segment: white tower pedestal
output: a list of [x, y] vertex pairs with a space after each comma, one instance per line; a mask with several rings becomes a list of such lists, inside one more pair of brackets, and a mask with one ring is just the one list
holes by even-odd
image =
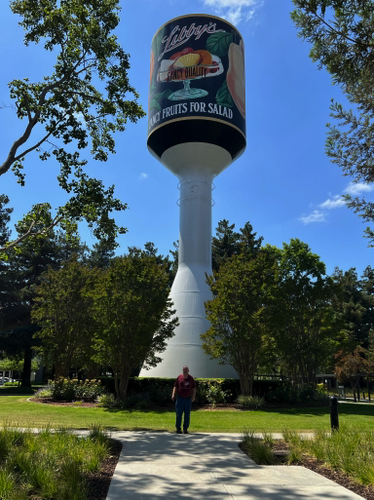
[[[220, 365], [203, 352], [200, 335], [208, 330], [210, 325], [205, 315], [204, 302], [212, 298], [209, 287], [206, 283], [206, 274], [212, 275], [211, 259], [212, 255], [211, 241], [212, 235], [212, 179], [232, 162], [231, 155], [221, 147], [204, 143], [184, 143], [168, 149], [162, 156], [162, 163], [178, 176], [180, 189], [179, 248], [179, 261], [178, 270], [170, 294], [180, 324], [175, 330], [175, 336], [169, 340], [166, 351], [161, 354], [162, 362], [154, 368], [148, 370], [142, 369], [140, 376], [163, 377], [175, 377], [180, 374], [184, 365], [188, 366], [192, 376], [200, 378], [239, 378], [236, 372], [230, 365]], [[205, 164], [200, 164], [203, 157]]]

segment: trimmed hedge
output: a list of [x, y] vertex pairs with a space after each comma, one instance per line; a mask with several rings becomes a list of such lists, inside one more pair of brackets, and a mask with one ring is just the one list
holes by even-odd
[[[202, 404], [223, 402], [230, 403], [236, 402], [240, 393], [240, 383], [238, 379], [201, 379], [195, 379], [197, 385], [196, 404]], [[141, 394], [153, 403], [160, 406], [164, 406], [171, 403], [171, 395], [174, 383], [176, 378], [133, 377], [132, 377], [129, 379], [128, 392], [128, 396], [132, 396], [136, 394]], [[254, 395], [267, 399], [267, 394], [280, 389], [282, 381], [260, 380], [254, 380]], [[115, 386], [113, 377], [104, 377], [100, 379], [107, 392], [115, 394]]]

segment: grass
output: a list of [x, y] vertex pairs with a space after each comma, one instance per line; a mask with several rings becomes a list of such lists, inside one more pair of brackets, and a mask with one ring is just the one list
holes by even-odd
[[272, 439], [265, 439], [269, 436], [266, 435], [261, 439], [255, 436], [253, 431], [245, 431], [243, 438], [242, 446], [244, 451], [259, 465], [275, 465], [275, 460], [274, 455], [272, 449]]
[[[329, 432], [322, 430], [317, 431], [312, 439], [308, 438], [288, 429], [282, 431], [283, 437], [289, 448], [289, 453], [284, 457], [289, 465], [294, 464], [302, 464], [314, 457], [317, 461], [340, 473], [344, 473], [357, 483], [366, 486], [374, 486], [374, 429], [360, 429], [343, 425], [339, 431]], [[252, 430], [243, 432], [242, 449], [259, 465], [280, 465], [279, 457], [274, 454], [274, 439], [265, 432], [261, 437]]]
[[9, 428], [5, 428], [0, 431], [0, 498], [5, 500], [48, 499], [57, 498], [61, 500], [86, 500], [88, 495], [87, 476], [99, 470], [101, 463], [108, 452], [108, 439], [95, 427], [86, 439], [62, 430], [53, 433], [46, 428], [36, 434], [32, 432], [14, 430]]
[[290, 457], [290, 461], [299, 461], [303, 455], [312, 455], [318, 460], [328, 465], [334, 469], [346, 473], [357, 482], [364, 485], [374, 485], [374, 430], [370, 429], [361, 429], [350, 427], [340, 426], [340, 430], [328, 434], [323, 431], [318, 431], [313, 440], [309, 440], [303, 439], [294, 432], [284, 431], [284, 438], [289, 444], [291, 453]]
[[[175, 414], [173, 407], [163, 410], [156, 411], [138, 410], [123, 410], [100, 408], [90, 408], [75, 406], [66, 407], [41, 404], [27, 401], [31, 394], [26, 394], [20, 390], [16, 393], [16, 388], [3, 388], [0, 392], [0, 426], [9, 425], [21, 427], [44, 427], [48, 426], [55, 428], [62, 426], [67, 428], [86, 429], [95, 424], [107, 429], [120, 430], [156, 430], [173, 431], [175, 427]], [[252, 411], [219, 411], [193, 410], [191, 417], [191, 432], [225, 432], [242, 433], [244, 428], [249, 428], [255, 431], [280, 432], [286, 428], [292, 431], [312, 431], [323, 430], [328, 431], [330, 427], [329, 407], [267, 409]], [[349, 403], [339, 404], [339, 419], [341, 425], [363, 429], [374, 430], [374, 406]]]

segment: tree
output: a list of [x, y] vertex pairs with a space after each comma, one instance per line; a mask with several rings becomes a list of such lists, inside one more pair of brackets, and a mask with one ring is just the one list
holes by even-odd
[[0, 246], [4, 246], [10, 238], [11, 232], [8, 227], [13, 209], [7, 206], [10, 200], [7, 196], [3, 194], [4, 195], [0, 195]]
[[[332, 162], [342, 168], [344, 175], [353, 177], [354, 182], [370, 183], [374, 181], [374, 123], [373, 119], [374, 107], [373, 79], [374, 71], [374, 41], [373, 37], [374, 19], [373, 0], [292, 0], [296, 7], [291, 16], [299, 31], [298, 35], [312, 44], [310, 56], [313, 61], [318, 63], [319, 68], [325, 67], [331, 75], [333, 83], [339, 85], [354, 108], [350, 110], [344, 109], [342, 105], [333, 101], [331, 107], [331, 116], [338, 122], [338, 126], [328, 124], [328, 133], [326, 143], [326, 151]], [[374, 222], [374, 203], [358, 197], [346, 196], [347, 206], [354, 210], [366, 222]], [[370, 240], [370, 246], [374, 245], [374, 231], [368, 226], [364, 232]]]
[[[9, 314], [13, 307], [14, 293], [13, 295], [14, 281], [9, 272], [9, 265], [5, 262], [0, 260], [0, 331], [4, 326], [5, 310]], [[0, 195], [0, 246], [4, 246], [9, 240], [11, 233], [8, 227], [13, 209], [13, 208], [8, 207], [9, 199], [6, 195]]]
[[[22, 377], [22, 387], [30, 386], [31, 365], [33, 354], [33, 348], [38, 344], [33, 337], [38, 328], [31, 320], [31, 308], [36, 285], [41, 275], [49, 265], [56, 265], [56, 245], [54, 240], [50, 237], [42, 239], [23, 240], [17, 251], [13, 250], [9, 253], [7, 262], [3, 264], [3, 277], [7, 285], [6, 292], [0, 296], [0, 349], [5, 351], [9, 357], [22, 355], [24, 360], [24, 367]], [[22, 234], [22, 224], [16, 227], [18, 234]]]
[[279, 265], [280, 279], [278, 284], [276, 300], [274, 302], [273, 325], [280, 365], [296, 384], [303, 383], [314, 383], [316, 372], [331, 364], [339, 342], [341, 338], [340, 325], [335, 315], [332, 303], [335, 292], [333, 280], [325, 274], [325, 265], [318, 256], [311, 251], [308, 245], [297, 239], [291, 239], [289, 244], [283, 243], [283, 248], [279, 252]]
[[212, 238], [212, 265], [213, 271], [218, 271], [221, 265], [229, 259], [233, 255], [237, 255], [242, 253], [252, 257], [260, 248], [263, 240], [263, 237], [256, 238], [257, 233], [253, 233], [253, 226], [247, 221], [243, 229], [242, 227], [239, 232], [234, 231], [235, 224], [230, 225], [228, 220], [224, 219], [219, 222], [216, 231], [216, 236]]
[[[22, 360], [15, 358], [2, 357], [0, 360], [0, 369], [3, 371], [11, 371], [19, 373], [21, 373], [23, 369], [23, 360]], [[33, 358], [31, 367], [32, 371], [37, 371], [39, 367], [39, 363], [37, 358]]]
[[179, 240], [175, 241], [177, 242], [173, 242], [173, 250], [169, 250], [170, 255], [171, 253], [171, 258], [169, 258], [170, 262], [170, 279], [171, 285], [172, 285], [178, 270], [179, 254]]
[[41, 160], [50, 162], [52, 155], [59, 165], [58, 185], [72, 196], [65, 205], [56, 209], [56, 214], [51, 221], [44, 216], [51, 206], [42, 202], [32, 208], [28, 221], [30, 232], [26, 231], [7, 248], [17, 245], [23, 239], [28, 238], [35, 226], [39, 225], [38, 234], [48, 234], [51, 228], [58, 224], [64, 229], [84, 218], [92, 229], [94, 236], [114, 244], [117, 233], [124, 233], [125, 229], [116, 225], [110, 214], [113, 210], [124, 210], [127, 205], [114, 198], [114, 185], [106, 190], [100, 180], [90, 177], [84, 170], [88, 160], [81, 158], [81, 153], [89, 144], [92, 159], [106, 162], [109, 154], [115, 152], [114, 132], [125, 130], [127, 120], [135, 122], [145, 114], [136, 101], [138, 95], [128, 80], [129, 57], [120, 46], [113, 32], [119, 23], [119, 0], [45, 0], [41, 2], [33, 0], [14, 0], [9, 4], [13, 13], [21, 16], [20, 24], [25, 30], [25, 44], [44, 42], [44, 49], [57, 55], [54, 72], [40, 82], [30, 83], [28, 79], [10, 81], [10, 97], [15, 103], [17, 117], [26, 121], [24, 131], [12, 144], [5, 160], [0, 166], [0, 176], [12, 170], [21, 184], [25, 183], [23, 167], [27, 155], [34, 151], [38, 152]]
[[365, 298], [365, 302], [366, 308], [364, 320], [366, 324], [371, 326], [368, 329], [368, 344], [372, 343], [371, 338], [374, 334], [374, 270], [371, 266], [367, 266], [364, 271], [362, 275], [359, 283], [363, 294]]
[[[349, 381], [351, 388], [359, 394], [360, 387], [359, 383], [362, 376], [367, 374], [373, 369], [373, 363], [367, 359], [368, 353], [366, 349], [358, 346], [352, 353], [347, 354], [340, 350], [336, 355], [336, 361], [335, 370], [339, 382]], [[353, 396], [356, 402], [356, 395]]]
[[88, 259], [89, 263], [92, 267], [107, 268], [109, 267], [111, 259], [115, 257], [115, 253], [111, 245], [108, 245], [107, 242], [101, 241], [94, 244], [92, 250], [91, 248], [90, 254]]
[[94, 338], [95, 358], [97, 362], [111, 367], [114, 373], [116, 394], [117, 398], [124, 400], [126, 395], [129, 378], [134, 369], [140, 367], [144, 361], [145, 366], [155, 366], [162, 360], [157, 354], [163, 352], [166, 347], [166, 341], [174, 335], [174, 329], [178, 323], [177, 318], [172, 318], [174, 313], [169, 296], [168, 274], [157, 262], [156, 258], [140, 251], [113, 259], [108, 270], [104, 272], [94, 294], [94, 317], [98, 324], [98, 329]]
[[96, 325], [92, 313], [92, 291], [96, 285], [99, 275], [97, 269], [91, 269], [74, 258], [63, 263], [62, 268], [55, 270], [50, 267], [47, 272], [43, 274], [40, 284], [36, 290], [31, 316], [34, 322], [41, 327], [36, 336], [41, 339], [42, 343], [38, 350], [42, 353], [44, 359], [53, 363], [55, 368], [55, 376], [56, 380], [61, 376], [69, 376], [69, 368], [82, 368], [88, 370], [92, 369], [93, 341]]
[[[137, 247], [128, 247], [128, 254], [131, 256], [143, 256], [154, 257], [156, 265], [162, 266], [167, 273], [169, 278], [169, 286], [171, 289], [175, 276], [175, 261], [173, 261], [168, 257], [158, 253], [158, 248], [156, 248], [153, 242], [146, 242], [144, 245], [144, 250], [142, 250]], [[174, 258], [176, 256], [170, 251], [173, 255]], [[174, 242], [174, 246], [176, 245]]]
[[[40, 340], [35, 339], [34, 335], [39, 328], [33, 321], [31, 317], [31, 311], [37, 287], [40, 282], [42, 275], [50, 266], [54, 269], [58, 269], [63, 259], [70, 255], [73, 248], [80, 250], [79, 240], [66, 240], [63, 233], [57, 233], [50, 231], [48, 236], [22, 240], [18, 247], [13, 249], [9, 252], [8, 259], [3, 265], [4, 270], [2, 277], [6, 285], [6, 293], [0, 294], [0, 349], [6, 351], [8, 356], [23, 355], [24, 359], [24, 366], [22, 378], [22, 386], [30, 386], [31, 363], [33, 355], [33, 349], [40, 345]], [[22, 235], [29, 228], [23, 219], [16, 227], [17, 235]]]
[[363, 276], [363, 281], [359, 281], [355, 267], [344, 272], [337, 268], [334, 272], [332, 277], [337, 286], [336, 295], [333, 301], [334, 310], [336, 314], [340, 318], [342, 325], [342, 331], [345, 337], [344, 343], [341, 346], [342, 351], [346, 353], [352, 352], [359, 345], [367, 350], [369, 343], [369, 334], [374, 325], [373, 308], [374, 303], [371, 289], [373, 282], [369, 279], [370, 275], [370, 268], [366, 269]]
[[210, 329], [202, 335], [204, 351], [213, 358], [218, 359], [219, 363], [232, 365], [239, 374], [242, 395], [252, 395], [254, 376], [265, 355], [269, 343], [269, 319], [270, 305], [277, 283], [277, 266], [272, 254], [264, 250], [260, 250], [250, 260], [246, 255], [233, 256], [223, 264], [213, 277], [206, 277], [214, 298], [205, 304], [206, 313], [211, 325]]

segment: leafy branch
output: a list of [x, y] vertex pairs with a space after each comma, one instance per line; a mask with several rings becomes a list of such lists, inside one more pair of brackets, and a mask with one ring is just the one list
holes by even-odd
[[[91, 178], [82, 170], [89, 162], [80, 156], [91, 142], [91, 156], [94, 160], [107, 161], [109, 154], [115, 153], [114, 133], [118, 131], [124, 131], [127, 120], [135, 122], [146, 114], [137, 102], [138, 95], [128, 80], [129, 57], [120, 46], [113, 32], [119, 23], [119, 0], [66, 0], [57, 7], [55, 0], [45, 0], [39, 3], [32, 0], [11, 0], [10, 7], [13, 13], [21, 17], [20, 25], [25, 29], [25, 44], [44, 42], [44, 49], [57, 54], [53, 73], [41, 82], [31, 83], [26, 79], [9, 82], [10, 97], [14, 101], [17, 117], [27, 120], [24, 130], [12, 144], [5, 160], [0, 166], [0, 176], [12, 170], [18, 178], [18, 183], [25, 184], [25, 176], [22, 172], [25, 160], [31, 152], [38, 151], [40, 160], [45, 161], [53, 155], [60, 169], [57, 179], [61, 188], [75, 196], [64, 206], [57, 210], [65, 216], [79, 221], [83, 217], [94, 229], [97, 236], [107, 238], [115, 245], [115, 236], [126, 229], [117, 226], [108, 214], [114, 210], [124, 210], [127, 206], [113, 197], [113, 187], [106, 190], [100, 181]], [[55, 145], [51, 151], [43, 151], [40, 146], [50, 142], [52, 138]], [[34, 138], [36, 124], [45, 129], [40, 138]], [[32, 235], [35, 228], [31, 221], [23, 239]], [[75, 152], [71, 153], [64, 147], [75, 141]], [[63, 222], [58, 216], [54, 225]], [[84, 206], [82, 199], [90, 205]], [[41, 236], [44, 230], [38, 230]], [[48, 233], [48, 225], [44, 228]]]

